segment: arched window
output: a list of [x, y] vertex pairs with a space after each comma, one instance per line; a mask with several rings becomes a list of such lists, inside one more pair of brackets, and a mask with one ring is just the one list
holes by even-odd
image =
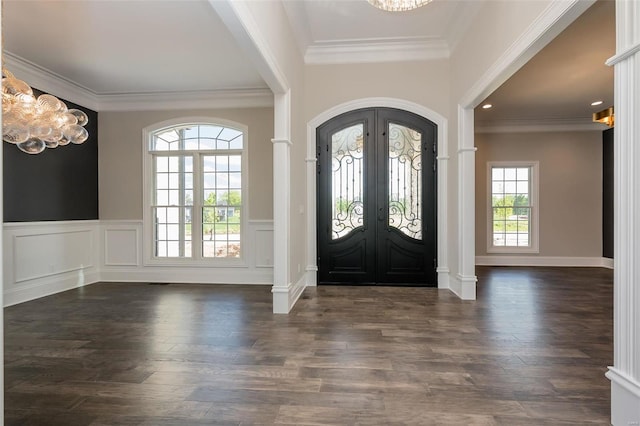
[[199, 120], [198, 121], [152, 127], [144, 131], [147, 147], [145, 158], [145, 188], [148, 203], [145, 207], [145, 237], [149, 260], [159, 260], [167, 258], [201, 260], [220, 258], [240, 258], [242, 251], [242, 234], [246, 208], [243, 188], [245, 168], [246, 129], [239, 125]]

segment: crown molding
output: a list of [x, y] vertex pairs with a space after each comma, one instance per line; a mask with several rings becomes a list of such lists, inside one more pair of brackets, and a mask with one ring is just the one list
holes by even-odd
[[399, 62], [406, 61], [419, 61], [439, 59], [445, 59], [449, 57], [450, 51], [448, 44], [444, 40], [426, 39], [405, 38], [389, 40], [391, 39], [348, 41], [324, 42], [311, 45], [307, 48], [304, 58], [306, 64], [335, 64], [358, 63]]
[[542, 132], [559, 132], [582, 131], [602, 131], [610, 128], [603, 124], [594, 122], [590, 119], [586, 118], [582, 119], [530, 119], [508, 120], [500, 120], [489, 122], [478, 122], [474, 127], [474, 133], [519, 133]]
[[98, 112], [99, 102], [97, 94], [86, 88], [78, 84], [36, 64], [26, 60], [10, 52], [3, 51], [4, 61], [3, 65], [18, 78], [25, 81], [31, 87]]
[[484, 73], [466, 93], [458, 103], [465, 108], [474, 108], [499, 87], [552, 40], [593, 4], [596, 0], [553, 0], [529, 26]]
[[128, 94], [112, 94], [98, 95], [99, 103], [99, 111], [127, 111], [185, 109], [226, 108], [273, 107], [273, 93], [268, 89], [230, 89], [228, 90], [219, 90], [184, 92], [168, 92]]
[[25, 81], [32, 87], [71, 102], [96, 111], [119, 111], [222, 108], [273, 107], [273, 94], [269, 88], [209, 90], [182, 92], [127, 93], [115, 94], [98, 94], [72, 81], [9, 52], [5, 52], [5, 65], [16, 77]]

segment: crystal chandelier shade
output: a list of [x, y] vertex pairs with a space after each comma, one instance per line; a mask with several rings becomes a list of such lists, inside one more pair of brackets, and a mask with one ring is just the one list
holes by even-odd
[[84, 127], [88, 121], [88, 117], [83, 111], [76, 109], [68, 109], [65, 103], [54, 96], [47, 94], [42, 94], [36, 98], [31, 87], [23, 81], [16, 78], [7, 70], [2, 68], [2, 119], [3, 141], [17, 145], [20, 150], [29, 154], [37, 154], [42, 152], [47, 148], [54, 148], [72, 143], [80, 144], [87, 140], [88, 132]]
[[382, 10], [394, 12], [399, 11], [406, 11], [418, 8], [431, 2], [433, 0], [367, 0], [370, 4]]

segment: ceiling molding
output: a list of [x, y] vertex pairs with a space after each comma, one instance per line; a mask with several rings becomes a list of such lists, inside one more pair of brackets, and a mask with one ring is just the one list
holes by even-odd
[[289, 21], [290, 26], [293, 33], [301, 55], [304, 56], [305, 53], [308, 46], [312, 44], [312, 37], [307, 12], [303, 1], [283, 1], [282, 4]]
[[18, 78], [25, 81], [30, 86], [39, 90], [92, 110], [97, 111], [99, 103], [97, 94], [86, 88], [74, 82], [9, 52], [5, 51], [3, 55], [3, 65]]
[[445, 31], [444, 38], [448, 41], [450, 52], [453, 53], [464, 36], [475, 18], [484, 5], [487, 0], [477, 0], [472, 2], [459, 2], [457, 10], [450, 24]]
[[542, 132], [560, 132], [583, 131], [602, 131], [610, 128], [603, 124], [594, 122], [588, 118], [582, 118], [580, 119], [531, 119], [509, 120], [504, 120], [489, 122], [478, 122], [474, 127], [474, 133], [519, 133]]
[[464, 108], [474, 108], [505, 82], [518, 70], [533, 57], [577, 18], [581, 14], [593, 4], [596, 0], [572, 0], [562, 1], [558, 0], [550, 3], [543, 11], [531, 24], [504, 52], [485, 72], [466, 93], [458, 103]]
[[270, 41], [265, 37], [264, 31], [256, 21], [252, 10], [246, 3], [240, 2], [209, 0], [209, 2], [239, 45], [245, 52], [257, 69], [259, 74], [271, 89], [273, 93], [284, 94], [290, 90], [290, 85], [285, 74], [280, 67], [278, 59], [270, 48]]
[[235, 108], [262, 107], [273, 107], [273, 94], [270, 89], [232, 89], [230, 90], [216, 90], [208, 91], [152, 93], [106, 95], [99, 95], [99, 111], [173, 110], [184, 109]]
[[408, 39], [384, 40], [370, 40], [354, 41], [320, 42], [308, 47], [304, 58], [306, 64], [330, 64], [363, 63], [395, 62], [408, 61], [419, 61], [448, 58], [450, 53], [448, 44], [443, 40], [406, 38]]
[[120, 94], [98, 94], [76, 83], [46, 69], [5, 51], [5, 65], [16, 77], [25, 81], [32, 87], [54, 95], [65, 100], [96, 111], [119, 111], [222, 108], [273, 107], [273, 93], [268, 88], [208, 90], [183, 92], [126, 93]]

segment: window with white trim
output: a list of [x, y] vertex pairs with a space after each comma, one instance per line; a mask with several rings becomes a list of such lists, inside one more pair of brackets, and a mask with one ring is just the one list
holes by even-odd
[[488, 164], [488, 186], [489, 200], [488, 229], [488, 251], [509, 253], [538, 251], [537, 190], [537, 162], [493, 162]]
[[197, 260], [220, 258], [240, 258], [242, 251], [242, 236], [245, 207], [243, 187], [245, 168], [245, 130], [218, 123], [197, 122], [179, 124], [161, 128], [148, 133], [147, 141], [148, 145], [146, 171], [149, 206], [147, 220], [151, 226], [144, 235], [151, 240], [150, 258], [154, 259], [171, 258], [183, 258]]

